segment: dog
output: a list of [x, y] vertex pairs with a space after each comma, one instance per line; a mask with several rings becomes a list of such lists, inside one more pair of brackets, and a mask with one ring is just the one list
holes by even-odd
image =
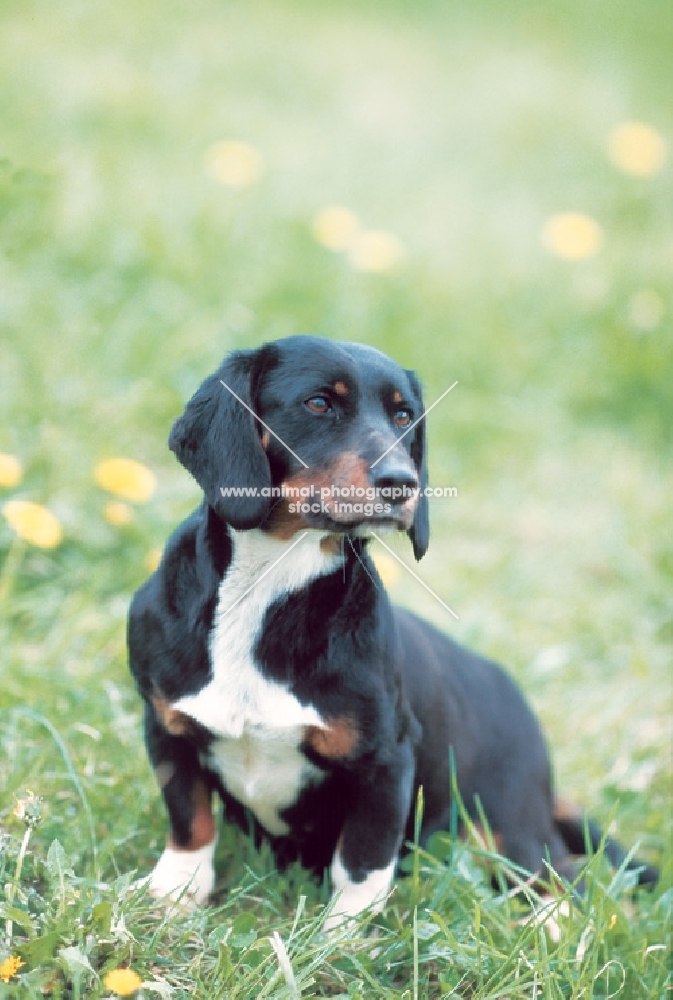
[[[270, 839], [280, 864], [296, 859], [317, 872], [329, 870], [334, 895], [327, 930], [367, 910], [380, 911], [390, 889], [401, 847], [413, 837], [417, 792], [423, 788], [422, 842], [455, 823], [452, 780], [470, 819], [486, 817], [499, 851], [526, 872], [574, 877], [572, 857], [602, 842], [599, 828], [555, 807], [549, 759], [541, 729], [516, 685], [500, 666], [465, 649], [412, 613], [391, 605], [367, 549], [372, 532], [405, 531], [419, 561], [429, 544], [425, 410], [417, 376], [370, 346], [297, 336], [234, 353], [202, 384], [172, 428], [168, 445], [203, 490], [203, 503], [171, 536], [158, 569], [133, 597], [128, 628], [130, 667], [144, 702], [145, 741], [169, 816], [170, 838], [148, 881], [154, 895], [205, 902], [214, 888], [217, 829], [212, 803], [215, 792], [223, 800], [225, 817]], [[604, 850], [615, 866], [625, 862], [624, 850], [608, 839]], [[642, 868], [640, 881], [654, 881], [655, 870]]]

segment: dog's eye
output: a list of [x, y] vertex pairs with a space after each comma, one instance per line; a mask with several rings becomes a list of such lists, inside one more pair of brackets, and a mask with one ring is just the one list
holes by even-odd
[[330, 400], [324, 396], [317, 395], [309, 398], [305, 402], [306, 407], [312, 412], [321, 415], [331, 412], [332, 408]]
[[405, 408], [400, 408], [395, 413], [393, 419], [395, 424], [399, 427], [407, 427], [411, 422], [412, 418], [412, 414], [410, 410]]

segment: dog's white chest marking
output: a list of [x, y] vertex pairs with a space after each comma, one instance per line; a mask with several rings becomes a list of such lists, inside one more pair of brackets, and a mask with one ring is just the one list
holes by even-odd
[[212, 678], [200, 692], [180, 698], [172, 707], [194, 719], [217, 737], [203, 763], [218, 773], [227, 791], [253, 811], [262, 825], [272, 834], [284, 834], [288, 829], [278, 812], [292, 804], [303, 786], [320, 780], [323, 773], [305, 757], [300, 748], [306, 726], [327, 727], [314, 706], [301, 704], [287, 686], [265, 678], [255, 666], [253, 652], [268, 607], [276, 600], [305, 586], [308, 582], [339, 567], [343, 556], [322, 552], [318, 532], [309, 532], [295, 543], [279, 541], [257, 530], [244, 532], [232, 531], [234, 557], [220, 586], [210, 643]]
[[250, 808], [264, 828], [273, 835], [288, 833], [288, 827], [280, 815], [281, 811], [292, 804], [303, 787], [321, 780], [323, 773], [304, 756], [300, 749], [302, 728], [293, 727], [286, 731], [252, 727], [239, 738], [221, 738], [216, 741], [204, 763], [219, 774], [227, 790], [238, 800]]

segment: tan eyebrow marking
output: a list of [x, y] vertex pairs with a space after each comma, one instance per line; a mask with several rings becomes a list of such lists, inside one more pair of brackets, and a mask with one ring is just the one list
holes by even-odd
[[343, 396], [347, 395], [349, 391], [347, 385], [342, 381], [338, 381], [334, 383], [334, 391], [339, 395]]
[[393, 401], [396, 403], [400, 403], [402, 400], [402, 395], [399, 391], [395, 391], [393, 397]]

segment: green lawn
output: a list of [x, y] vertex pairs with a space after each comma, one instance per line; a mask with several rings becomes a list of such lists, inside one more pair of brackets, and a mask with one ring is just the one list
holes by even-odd
[[[23, 476], [0, 490], [0, 501], [29, 500], [48, 507], [62, 525], [62, 543], [47, 549], [17, 538], [6, 517], [0, 517], [0, 741], [0, 885], [0, 997], [104, 998], [106, 973], [128, 966], [145, 981], [144, 997], [264, 998], [664, 998], [669, 987], [667, 942], [671, 903], [671, 674], [673, 539], [670, 514], [673, 383], [671, 252], [673, 245], [673, 20], [667, 0], [383, 2], [108, 0], [4, 0], [0, 20], [0, 452], [19, 459]], [[560, 789], [664, 870], [660, 888], [634, 900], [627, 878], [592, 860], [585, 903], [552, 904], [559, 932], [520, 899], [490, 890], [483, 845], [435, 843], [431, 854], [417, 853], [384, 913], [341, 941], [324, 939], [319, 926], [328, 892], [297, 868], [279, 876], [268, 853], [229, 829], [220, 838], [216, 905], [192, 914], [166, 912], [132, 887], [134, 873], [147, 874], [162, 847], [167, 823], [142, 745], [139, 703], [127, 673], [124, 634], [127, 603], [173, 526], [196, 504], [199, 493], [165, 447], [170, 426], [185, 400], [227, 351], [296, 332], [368, 342], [418, 371], [430, 403], [459, 381], [428, 418], [432, 483], [457, 488], [457, 498], [434, 501], [431, 552], [415, 570], [460, 617], [457, 622], [409, 575], [386, 564], [392, 593], [459, 639], [506, 663], [524, 687], [547, 729]], [[158, 488], [149, 501], [115, 508], [93, 477], [98, 462], [111, 457], [134, 458], [155, 473]], [[361, 228], [344, 250], [329, 250], [316, 237], [315, 214], [334, 204], [354, 212]], [[29, 791], [42, 798], [40, 823], [28, 831], [13, 810]], [[245, 142], [234, 162], [246, 184], [228, 185], [221, 141]], [[569, 237], [550, 236], [550, 219], [565, 212], [581, 213]], [[628, 122], [645, 123], [648, 132], [614, 132]], [[400, 539], [395, 550], [411, 565], [410, 548]], [[574, 237], [577, 259], [562, 257]]]

